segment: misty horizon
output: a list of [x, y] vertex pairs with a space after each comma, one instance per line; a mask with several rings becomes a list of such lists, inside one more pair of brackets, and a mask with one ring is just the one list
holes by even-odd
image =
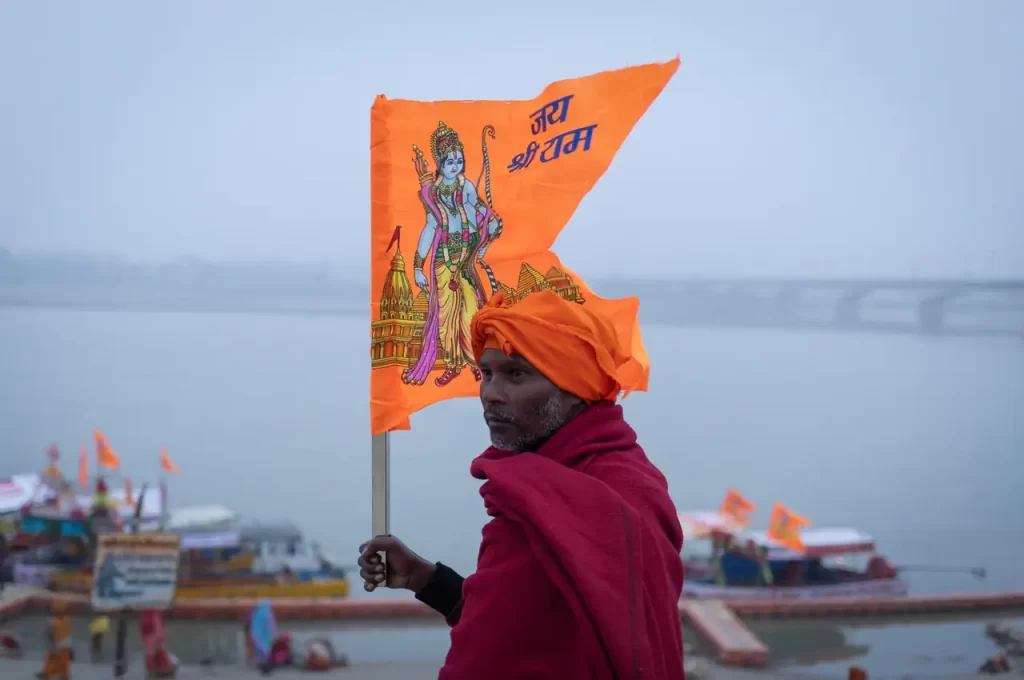
[[[242, 259], [238, 258], [218, 259], [184, 255], [162, 259], [157, 258], [139, 259], [127, 257], [118, 253], [70, 250], [16, 252], [0, 244], [0, 274], [6, 261], [45, 266], [64, 263], [68, 265], [147, 270], [180, 267], [233, 268], [271, 269], [275, 268], [346, 273], [345, 280], [362, 282], [369, 277], [369, 258], [342, 259], [325, 257], [317, 259], [277, 258]], [[591, 278], [597, 281], [637, 281], [720, 280], [724, 281], [847, 280], [853, 281], [862, 280], [910, 281], [915, 280], [969, 280], [1011, 281], [1024, 280], [1024, 272], [1007, 272], [976, 270], [969, 267], [969, 261], [963, 260], [960, 267], [943, 265], [956, 264], [947, 262], [928, 263], [939, 266], [924, 267], [918, 262], [912, 262], [905, 272], [884, 274], [826, 272], [802, 275], [781, 273], [756, 276], [740, 276], [725, 274], [708, 274], [698, 275], [681, 272], [598, 273]]]
[[[1024, 274], [1024, 205], [1018, 185], [1024, 173], [1024, 98], [1013, 84], [1024, 82], [1024, 48], [1014, 27], [1024, 24], [1024, 4], [1010, 0], [975, 3], [941, 0], [923, 5], [874, 2], [815, 5], [786, 0], [756, 5], [723, 2], [710, 5], [641, 0], [624, 15], [619, 4], [599, 1], [584, 14], [548, 6], [544, 24], [559, 26], [557, 40], [545, 37], [531, 13], [499, 1], [474, 15], [488, 30], [467, 32], [458, 54], [444, 54], [421, 40], [423, 27], [437, 26], [432, 8], [400, 0], [384, 17], [375, 8], [309, 0], [296, 7], [254, 2], [70, 5], [55, 13], [35, 3], [5, 3], [0, 9], [0, 84], [6, 99], [0, 115], [0, 243], [16, 252], [93, 252], [149, 263], [189, 257], [209, 261], [331, 261], [362, 268], [369, 244], [368, 110], [376, 95], [419, 100], [532, 98], [552, 81], [680, 55], [683, 65], [573, 216], [553, 248], [564, 264], [586, 279], [609, 275], [724, 277], [818, 276], [1008, 276]], [[547, 39], [553, 50], [494, 49]]]

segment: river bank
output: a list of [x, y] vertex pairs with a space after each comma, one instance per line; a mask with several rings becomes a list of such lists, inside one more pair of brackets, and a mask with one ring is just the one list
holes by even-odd
[[[1022, 535], [1024, 515], [1004, 511], [1019, 486], [1024, 427], [1018, 408], [1024, 397], [1022, 344], [997, 341], [924, 341], [914, 337], [700, 331], [652, 326], [643, 337], [656, 370], [648, 394], [632, 394], [623, 404], [649, 455], [669, 479], [674, 502], [683, 509], [716, 508], [725, 489], [736, 487], [761, 506], [753, 521], [763, 527], [776, 499], [809, 516], [817, 526], [850, 526], [870, 533], [893, 565], [979, 565], [989, 572], [984, 582], [936, 572], [908, 576], [912, 594], [1019, 590], [1024, 544], [1007, 538]], [[13, 374], [0, 384], [0, 407], [11, 423], [4, 466], [8, 474], [38, 467], [48, 441], [71, 453], [99, 423], [122, 456], [123, 474], [138, 482], [153, 479], [159, 447], [166, 446], [183, 473], [168, 484], [172, 506], [219, 502], [254, 520], [292, 519], [332, 557], [351, 562], [370, 531], [370, 447], [366, 401], [348, 387], [366, 385], [366, 325], [359, 317], [126, 313], [0, 308], [1, 349]], [[474, 571], [486, 514], [468, 464], [487, 444], [477, 402], [468, 399], [444, 402], [413, 418], [413, 431], [393, 433], [392, 530], [421, 554], [466, 574]], [[868, 621], [751, 622], [780, 672], [840, 677], [851, 663], [888, 677], [972, 672], [994, 649], [983, 633], [988, 618], [958, 622]], [[420, 625], [352, 627], [325, 622], [308, 634], [328, 633], [356, 665], [444, 658], [450, 634], [441, 621]], [[187, 664], [197, 664], [207, 640], [233, 646], [240, 624], [168, 621], [173, 648]], [[20, 617], [13, 625], [41, 638], [42, 619]], [[366, 594], [356, 587], [352, 600], [382, 601], [398, 593]], [[906, 507], [927, 508], [908, 517]]]
[[[433, 680], [437, 678], [441, 662], [419, 661], [356, 665], [324, 673], [312, 674], [293, 669], [283, 669], [274, 672], [272, 677], [284, 678], [317, 677], [340, 680]], [[688, 675], [689, 680], [823, 680], [838, 677], [834, 675], [826, 676], [724, 668], [709, 664], [699, 672]], [[177, 676], [179, 680], [198, 680], [205, 679], [228, 680], [251, 680], [262, 677], [257, 670], [242, 666], [227, 666], [209, 667], [186, 666], [181, 668]], [[22, 660], [0, 659], [0, 673], [9, 678], [32, 678], [41, 665], [38, 660]], [[107, 680], [113, 675], [110, 665], [75, 664], [72, 669], [74, 680]], [[941, 676], [927, 675], [900, 676], [901, 680], [916, 678], [928, 678], [932, 680], [963, 680], [987, 677], [979, 674]], [[130, 665], [124, 680], [142, 680], [146, 677], [140, 659]], [[870, 680], [877, 680], [893, 676], [871, 675]]]
[[[784, 622], [752, 623], [758, 635], [771, 645], [770, 669], [756, 672], [725, 668], [712, 661], [713, 654], [691, 628], [684, 630], [689, 678], [740, 680], [747, 678], [807, 679], [844, 677], [849, 666], [863, 666], [875, 677], [902, 678], [967, 677], [998, 649], [984, 638], [977, 621], [923, 621], [910, 630], [903, 626], [873, 624], [870, 628], [832, 621], [804, 623]], [[339, 669], [333, 677], [370, 678], [436, 678], [450, 634], [447, 627], [432, 621], [409, 622], [397, 625], [308, 622], [284, 622], [281, 627], [291, 634], [296, 648], [302, 650], [309, 639], [326, 638], [352, 662], [351, 669]], [[168, 648], [190, 669], [188, 677], [255, 677], [255, 673], [244, 666], [244, 641], [240, 622], [199, 622], [168, 619]], [[39, 666], [45, 646], [45, 615], [30, 614], [2, 625], [4, 631], [20, 636], [25, 647], [25, 664]], [[88, 660], [88, 617], [74, 617], [73, 639], [77, 659]], [[131, 666], [141, 665], [138, 621], [129, 619], [127, 646]], [[104, 643], [102, 668], [108, 678], [113, 657], [113, 630]], [[77, 666], [90, 678], [94, 666], [84, 661]], [[3, 674], [9, 660], [0, 659], [0, 677], [31, 677]]]

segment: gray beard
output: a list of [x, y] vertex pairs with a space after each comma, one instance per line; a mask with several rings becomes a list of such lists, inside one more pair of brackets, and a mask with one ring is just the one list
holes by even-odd
[[491, 442], [494, 447], [502, 450], [514, 452], [534, 451], [566, 422], [566, 414], [561, 410], [560, 395], [555, 392], [547, 402], [541, 406], [535, 414], [538, 425], [535, 431], [508, 438], [493, 434], [491, 436]]

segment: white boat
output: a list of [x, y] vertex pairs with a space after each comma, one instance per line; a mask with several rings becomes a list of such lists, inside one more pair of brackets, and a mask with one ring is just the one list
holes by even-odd
[[[884, 557], [875, 553], [875, 540], [870, 536], [853, 528], [821, 528], [800, 530], [803, 550], [794, 550], [769, 537], [768, 532], [747, 530], [731, 516], [718, 512], [703, 511], [679, 514], [688, 545], [710, 541], [710, 554], [699, 557], [684, 557], [685, 575], [683, 597], [710, 599], [777, 600], [833, 598], [885, 598], [907, 595], [907, 585]], [[857, 561], [865, 563], [861, 569], [854, 566]]]
[[253, 576], [266, 576], [292, 574], [301, 581], [310, 581], [342, 578], [344, 574], [321, 555], [318, 544], [306, 542], [302, 531], [290, 522], [242, 522], [236, 513], [220, 506], [207, 506], [199, 508], [185, 508], [171, 512], [168, 530], [181, 536], [181, 546], [190, 573], [199, 577], [206, 567], [229, 571], [242, 570]]

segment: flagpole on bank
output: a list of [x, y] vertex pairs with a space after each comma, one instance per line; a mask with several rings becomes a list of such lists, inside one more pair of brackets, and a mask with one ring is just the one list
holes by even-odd
[[[390, 522], [389, 518], [390, 504], [390, 432], [372, 435], [371, 452], [371, 520], [373, 536], [386, 535], [390, 533]], [[382, 560], [387, 557], [382, 554]]]

